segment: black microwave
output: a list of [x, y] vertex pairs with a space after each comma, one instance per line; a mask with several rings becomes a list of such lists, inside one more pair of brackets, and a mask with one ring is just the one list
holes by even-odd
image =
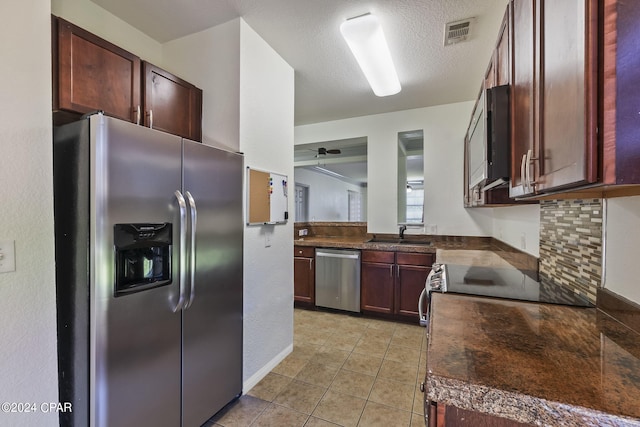
[[473, 111], [472, 118], [465, 141], [467, 145], [469, 172], [469, 188], [473, 189], [479, 186], [482, 190], [486, 190], [504, 185], [509, 182], [510, 174], [510, 109], [509, 88], [508, 84], [483, 90]]

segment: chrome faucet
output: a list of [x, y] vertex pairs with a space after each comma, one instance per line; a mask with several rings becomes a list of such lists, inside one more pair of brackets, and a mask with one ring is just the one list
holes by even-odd
[[401, 225], [399, 229], [399, 238], [402, 239], [404, 238], [404, 232], [406, 231], [407, 227], [406, 225]]

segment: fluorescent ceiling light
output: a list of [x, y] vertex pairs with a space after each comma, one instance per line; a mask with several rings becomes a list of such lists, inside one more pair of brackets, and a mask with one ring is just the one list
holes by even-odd
[[318, 166], [314, 166], [313, 169], [330, 176], [338, 178], [345, 178], [344, 176], [338, 173], [325, 168]]
[[340, 30], [375, 94], [380, 97], [392, 95], [400, 92], [401, 88], [386, 40], [380, 23], [374, 15], [366, 14], [361, 16], [349, 19], [341, 24]]

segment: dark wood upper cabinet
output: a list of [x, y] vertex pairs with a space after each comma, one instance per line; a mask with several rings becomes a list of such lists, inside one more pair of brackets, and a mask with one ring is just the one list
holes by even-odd
[[517, 197], [529, 192], [525, 182], [524, 164], [528, 152], [537, 152], [536, 135], [536, 114], [537, 98], [535, 94], [536, 86], [535, 80], [536, 46], [536, 9], [538, 0], [516, 0], [511, 3], [512, 24], [511, 31], [512, 67], [511, 102], [511, 129], [512, 137], [511, 154], [510, 197]]
[[511, 22], [510, 15], [510, 7], [508, 5], [500, 27], [498, 38], [498, 42], [495, 49], [493, 62], [494, 64], [495, 82], [495, 86], [506, 85], [511, 83], [511, 38], [510, 26]]
[[524, 196], [570, 189], [598, 182], [598, 112], [598, 0], [586, 0], [563, 2], [548, 0], [512, 0], [512, 155], [510, 197]]
[[484, 89], [489, 88], [496, 86], [496, 72], [495, 65], [496, 65], [494, 60], [495, 56], [492, 56], [492, 59], [489, 64], [485, 73], [484, 85]]
[[202, 90], [172, 74], [140, 59], [135, 55], [63, 19], [52, 16], [52, 60], [54, 124], [61, 124], [79, 118], [82, 114], [100, 110], [107, 115], [139, 124], [197, 141], [202, 140]]
[[486, 89], [501, 85], [507, 85], [511, 82], [510, 34], [510, 23], [509, 6], [507, 6], [498, 34], [496, 45], [491, 57], [487, 70], [485, 74], [484, 89]]
[[[637, 89], [640, 84], [640, 46], [637, 42], [637, 23], [640, 19], [640, 3], [620, 0], [584, 0], [566, 1], [544, 0], [511, 0], [509, 4], [509, 22], [502, 24], [497, 44], [483, 82], [485, 86], [509, 82], [511, 109], [511, 161], [509, 198], [540, 199], [562, 193], [564, 197], [580, 197], [588, 192], [591, 197], [640, 195], [640, 138], [637, 131], [640, 126], [640, 95]], [[487, 205], [488, 198], [465, 189], [465, 206]], [[505, 63], [509, 63], [510, 76], [506, 74]], [[510, 37], [504, 38], [505, 28]]]
[[[496, 86], [511, 85], [512, 81], [512, 71], [513, 57], [512, 44], [513, 30], [511, 5], [507, 5], [498, 34], [497, 41], [486, 72], [481, 90], [485, 90]], [[465, 139], [464, 162], [464, 207], [494, 207], [527, 203], [531, 203], [518, 201], [511, 197], [509, 186], [507, 185], [483, 191], [479, 188], [469, 189], [469, 155], [468, 151], [469, 141], [469, 131]], [[479, 95], [474, 110], [479, 107], [478, 102], [482, 99]], [[513, 177], [513, 171], [509, 171]]]
[[603, 85], [602, 106], [603, 134], [602, 167], [603, 183], [609, 185], [640, 184], [640, 102], [640, 45], [638, 41], [638, 22], [640, 22], [640, 1], [604, 0], [604, 14], [602, 47], [603, 63]]
[[144, 125], [156, 129], [197, 141], [201, 141], [202, 90], [170, 73], [147, 62], [143, 62], [144, 83], [143, 87], [144, 109]]
[[640, 45], [637, 41], [637, 24], [640, 20], [640, 2], [617, 0], [554, 1], [550, 0], [511, 0], [512, 20], [512, 162], [510, 197], [556, 197], [554, 193], [564, 193], [563, 197], [580, 197], [586, 190], [591, 197], [640, 195], [640, 138], [637, 130], [640, 126], [640, 71]]
[[54, 85], [53, 109], [83, 114], [101, 109], [105, 114], [121, 119], [135, 122], [138, 108], [141, 108], [140, 89], [140, 58], [111, 43], [92, 34], [58, 17], [57, 22], [57, 45], [53, 47], [57, 56], [53, 63], [56, 68], [53, 73], [55, 78]]
[[537, 173], [531, 186], [541, 192], [596, 182], [598, 178], [597, 168], [598, 62], [598, 0], [569, 1], [541, 0], [539, 7], [540, 14], [539, 25], [539, 109], [540, 147], [538, 152], [529, 158], [530, 163], [524, 166], [529, 168], [533, 163], [537, 163]]

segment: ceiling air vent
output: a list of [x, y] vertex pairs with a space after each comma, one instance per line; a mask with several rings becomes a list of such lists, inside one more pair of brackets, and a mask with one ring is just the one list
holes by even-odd
[[467, 40], [470, 35], [471, 28], [474, 18], [468, 18], [460, 21], [450, 22], [445, 25], [445, 30], [444, 45], [446, 46], [461, 42]]

